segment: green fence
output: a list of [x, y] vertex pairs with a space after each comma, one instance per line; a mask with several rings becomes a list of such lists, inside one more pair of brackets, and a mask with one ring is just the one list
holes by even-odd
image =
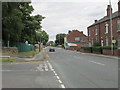
[[24, 52], [33, 51], [34, 50], [34, 46], [32, 45], [26, 45], [25, 43], [15, 42], [17, 43], [13, 43], [12, 46], [13, 47], [17, 47], [18, 48], [18, 52]]

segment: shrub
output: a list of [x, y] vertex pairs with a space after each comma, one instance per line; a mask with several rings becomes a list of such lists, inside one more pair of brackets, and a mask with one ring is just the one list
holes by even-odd
[[100, 52], [102, 48], [100, 46], [98, 47], [92, 47], [92, 50], [98, 52]]
[[80, 47], [84, 49], [84, 50], [91, 51], [91, 47]]
[[93, 46], [95, 47], [100, 46], [100, 43], [99, 42], [95, 42]]
[[64, 44], [62, 44], [62, 48], [64, 48]]
[[[101, 48], [108, 50], [111, 50], [111, 46], [105, 46]], [[113, 49], [117, 49], [117, 46], [114, 46]]]

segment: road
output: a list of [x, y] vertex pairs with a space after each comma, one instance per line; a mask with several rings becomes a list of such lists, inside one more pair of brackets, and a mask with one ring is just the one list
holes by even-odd
[[117, 88], [118, 86], [118, 59], [116, 58], [117, 59], [107, 57], [99, 56], [88, 54], [81, 53], [79, 52], [66, 50], [58, 48], [54, 48], [56, 49], [56, 52], [49, 52], [48, 54], [50, 58], [50, 62], [53, 66], [56, 72], [61, 79], [61, 80], [64, 84], [66, 88]]
[[[56, 51], [54, 52], [47, 52], [47, 53], [46, 56], [46, 57], [50, 57], [42, 61], [38, 58], [41, 56], [37, 55], [37, 59], [36, 57], [35, 60], [29, 60], [25, 61], [24, 59], [19, 61], [21, 61], [22, 62], [8, 63], [2, 64], [2, 87], [5, 88], [117, 88], [118, 86], [118, 61], [117, 59], [102, 57], [104, 56], [99, 56], [88, 54], [86, 54], [74, 51], [66, 50], [59, 48], [55, 48]], [[50, 49], [48, 48], [47, 48], [47, 51]]]

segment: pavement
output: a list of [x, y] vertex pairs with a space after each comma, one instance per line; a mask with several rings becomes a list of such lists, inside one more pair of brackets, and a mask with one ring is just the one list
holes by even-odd
[[[0, 72], [2, 72], [2, 88], [62, 88], [56, 77], [55, 78], [54, 74], [52, 70], [52, 67], [49, 62], [47, 58], [44, 56], [46, 56], [45, 52], [47, 51], [43, 50], [42, 52], [38, 54], [33, 58], [30, 59], [26, 58], [18, 59], [17, 62], [7, 63], [3, 63], [2, 66], [2, 70]], [[42, 58], [41, 56], [42, 54]]]

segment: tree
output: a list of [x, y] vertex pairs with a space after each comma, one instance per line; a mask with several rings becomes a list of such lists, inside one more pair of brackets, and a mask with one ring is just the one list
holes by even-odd
[[2, 20], [3, 33], [2, 36], [3, 34], [3, 39], [5, 42], [9, 40], [9, 41], [14, 42], [14, 41], [18, 41], [20, 36], [21, 31], [24, 27], [24, 24], [22, 23], [22, 19], [21, 19], [23, 14], [22, 13], [19, 8], [20, 4], [20, 3], [17, 2], [15, 3], [8, 2], [10, 3], [6, 2], [3, 2], [5, 3], [2, 3], [2, 9], [3, 7], [2, 12], [2, 17], [3, 15]]
[[46, 43], [47, 43], [49, 39], [49, 35], [43, 30], [38, 30], [40, 31], [36, 31], [36, 34], [37, 42], [40, 42], [44, 44], [42, 45], [46, 45]]
[[[44, 16], [37, 14], [39, 15], [31, 16], [31, 12], [32, 13], [34, 9], [33, 8], [31, 4], [30, 6], [30, 2], [3, 2], [2, 5], [3, 9], [2, 10], [2, 17], [3, 15], [2, 19], [3, 35], [2, 33], [3, 37], [4, 38], [2, 38], [5, 43], [9, 40], [11, 43], [18, 42], [22, 42], [29, 41], [29, 43], [34, 44], [37, 42], [37, 38], [36, 31], [42, 28], [41, 23], [41, 21], [46, 17], [42, 17]], [[44, 43], [48, 40], [46, 39], [45, 39]], [[45, 33], [44, 31], [43, 35]]]
[[67, 35], [63, 33], [59, 33], [61, 34], [57, 34], [56, 37], [55, 43], [58, 45], [59, 44], [60, 45], [64, 44], [64, 37]]

